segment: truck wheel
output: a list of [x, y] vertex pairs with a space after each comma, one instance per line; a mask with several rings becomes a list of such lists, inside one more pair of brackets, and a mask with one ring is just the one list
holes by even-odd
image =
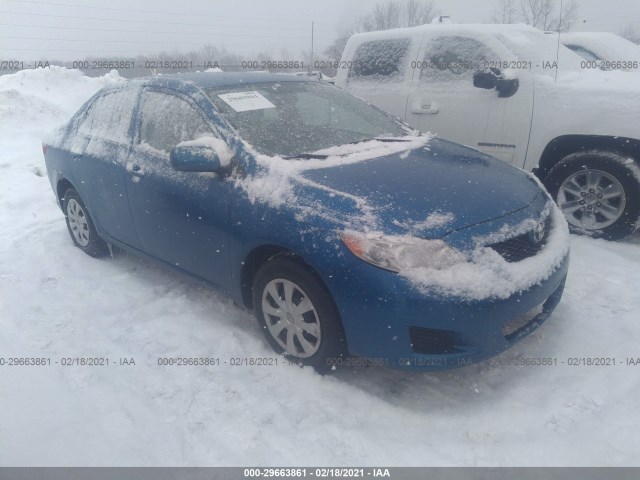
[[620, 239], [632, 233], [636, 230], [640, 216], [640, 169], [634, 160], [614, 152], [598, 151], [588, 151], [570, 154], [553, 167], [543, 181], [545, 186], [564, 214], [573, 232], [610, 240]]
[[289, 359], [304, 365], [310, 365], [321, 374], [331, 370], [333, 365], [338, 365], [346, 352], [345, 336], [338, 312], [331, 297], [315, 276], [299, 263], [284, 257], [276, 257], [263, 265], [256, 274], [253, 286], [253, 299], [255, 312], [259, 325], [262, 327], [267, 340], [277, 353], [284, 353]]

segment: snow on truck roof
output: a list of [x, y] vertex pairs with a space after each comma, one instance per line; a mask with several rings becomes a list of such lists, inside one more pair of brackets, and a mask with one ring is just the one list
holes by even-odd
[[525, 24], [426, 24], [419, 26], [386, 30], [382, 31], [368, 32], [354, 34], [351, 38], [357, 39], [360, 38], [365, 39], [377, 38], [418, 37], [426, 33], [445, 33], [453, 35], [474, 33], [487, 35], [488, 34], [530, 33], [542, 35], [544, 33], [535, 28]]

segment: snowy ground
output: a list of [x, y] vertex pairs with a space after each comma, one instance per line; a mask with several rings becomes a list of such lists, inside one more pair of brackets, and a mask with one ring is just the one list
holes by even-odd
[[[136, 365], [15, 367], [0, 366], [0, 465], [273, 465], [640, 465], [638, 399], [640, 395], [640, 366], [626, 365], [626, 357], [640, 358], [640, 234], [617, 244], [572, 236], [572, 265], [563, 301], [544, 327], [500, 358], [516, 355], [557, 358], [558, 366], [499, 366], [495, 361], [447, 372], [413, 374], [377, 368], [342, 371], [324, 378], [309, 370], [285, 365], [274, 367], [159, 367], [157, 356], [214, 356], [228, 362], [231, 357], [273, 356], [252, 316], [211, 290], [148, 262], [122, 253], [112, 259], [94, 260], [73, 246], [46, 176], [40, 143], [43, 132], [73, 112], [94, 90], [116, 78], [88, 79], [73, 71], [41, 70], [0, 77], [0, 357], [49, 357], [53, 363], [67, 357], [134, 358]], [[616, 357], [616, 367], [566, 366], [568, 357]]]

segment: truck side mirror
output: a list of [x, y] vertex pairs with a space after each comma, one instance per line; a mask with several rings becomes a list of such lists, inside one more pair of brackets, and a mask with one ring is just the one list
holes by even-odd
[[474, 87], [490, 90], [496, 88], [498, 78], [494, 72], [490, 70], [478, 70], [473, 76], [473, 83]]
[[505, 75], [498, 68], [489, 68], [491, 69], [479, 70], [473, 75], [473, 83], [474, 87], [491, 90], [492, 89], [496, 89], [500, 98], [508, 98], [514, 95], [519, 90], [519, 80], [516, 78], [505, 78]]
[[508, 98], [514, 95], [518, 91], [519, 87], [519, 81], [517, 78], [509, 79], [501, 78], [497, 80], [496, 90], [498, 91], [500, 98]]

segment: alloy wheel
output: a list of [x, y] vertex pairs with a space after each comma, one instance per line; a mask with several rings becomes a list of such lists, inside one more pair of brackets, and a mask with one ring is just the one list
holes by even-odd
[[567, 178], [560, 186], [557, 197], [558, 205], [571, 225], [586, 230], [598, 230], [606, 228], [616, 222], [623, 214], [626, 204], [626, 197], [624, 189], [617, 179], [604, 171], [592, 169], [578, 171]]

